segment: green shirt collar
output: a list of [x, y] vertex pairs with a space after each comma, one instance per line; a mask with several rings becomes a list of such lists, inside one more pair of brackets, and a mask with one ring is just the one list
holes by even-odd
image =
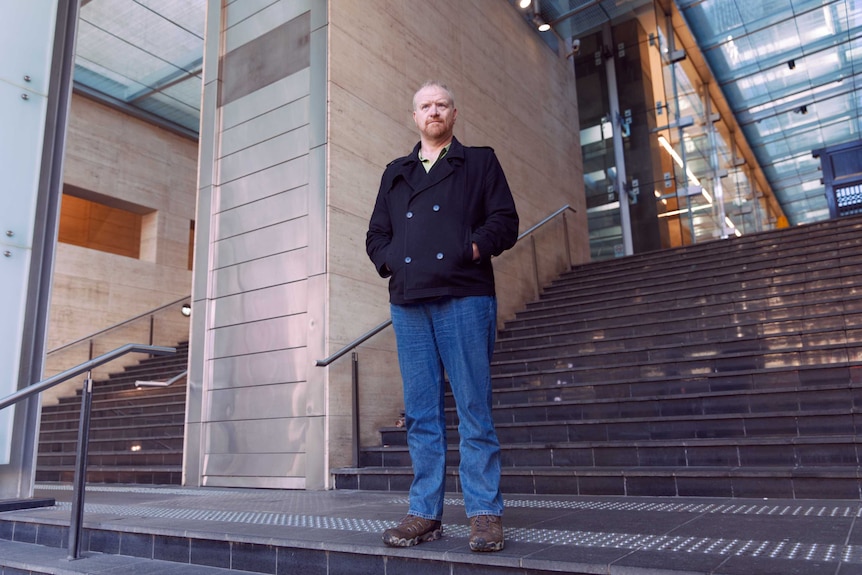
[[449, 149], [452, 144], [451, 140], [441, 151], [437, 159], [433, 160], [423, 157], [421, 149], [421, 145], [418, 152], [418, 157], [420, 161], [425, 169], [426, 173], [430, 171], [430, 170], [437, 161], [442, 158], [446, 155]]

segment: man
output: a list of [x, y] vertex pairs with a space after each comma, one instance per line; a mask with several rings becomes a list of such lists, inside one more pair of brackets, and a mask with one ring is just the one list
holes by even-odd
[[366, 239], [367, 252], [381, 277], [389, 277], [390, 304], [403, 383], [407, 437], [414, 472], [408, 514], [397, 527], [384, 531], [383, 538], [386, 545], [404, 547], [440, 538], [445, 489], [446, 439], [444, 404], [444, 370], [456, 401], [460, 442], [460, 477], [466, 512], [471, 524], [470, 546], [473, 551], [499, 551], [503, 546], [500, 448], [492, 420], [490, 364], [496, 333], [496, 298], [491, 258], [512, 247], [517, 239], [519, 218], [504, 174], [492, 148], [465, 147], [452, 135], [457, 113], [452, 93], [443, 83], [427, 82], [414, 95], [413, 118], [420, 132], [420, 141], [409, 155], [395, 160], [385, 168]]

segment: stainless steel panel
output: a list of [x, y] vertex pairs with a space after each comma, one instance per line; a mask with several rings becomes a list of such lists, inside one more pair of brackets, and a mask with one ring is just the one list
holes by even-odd
[[327, 0], [310, 0], [311, 18], [311, 27], [312, 31], [316, 30], [328, 24], [328, 4]]
[[295, 250], [308, 245], [308, 217], [301, 217], [283, 223], [252, 231], [216, 242], [213, 246], [214, 253], [213, 260], [215, 269], [221, 268], [261, 258], [279, 252]]
[[210, 390], [237, 387], [306, 381], [310, 363], [305, 348], [296, 348], [250, 355], [215, 359], [210, 362], [211, 372]]
[[[318, 359], [323, 359], [328, 355], [327, 348], [327, 342], [329, 327], [326, 321], [327, 303], [329, 292], [328, 280], [327, 276], [321, 274], [309, 276], [307, 290], [308, 296], [307, 302], [308, 324], [308, 340], [307, 347], [311, 364]], [[314, 368], [309, 374], [308, 379], [319, 382], [321, 389], [326, 382], [325, 377], [329, 370], [321, 368]]]
[[226, 156], [302, 126], [309, 123], [309, 97], [304, 97], [298, 100], [286, 104], [227, 130], [222, 133], [220, 155]]
[[[309, 424], [309, 417], [295, 418], [261, 419], [254, 420], [219, 422], [211, 422], [205, 425], [208, 439], [207, 460], [211, 459], [213, 455], [274, 454], [273, 460], [278, 460], [280, 455], [304, 453], [306, 432]], [[265, 468], [254, 471], [246, 469], [242, 475], [272, 475]], [[218, 473], [209, 463], [205, 470], [206, 474]], [[285, 470], [281, 474], [292, 474], [292, 470]]]
[[[303, 242], [298, 245], [296, 241], [288, 240], [294, 248], [305, 246], [307, 224], [295, 220], [308, 213], [308, 188], [303, 186], [268, 197], [252, 204], [248, 204], [217, 214], [214, 222], [216, 232], [211, 239], [217, 243], [213, 246], [217, 253], [221, 251], [226, 252], [227, 260], [231, 260], [230, 253], [234, 246], [246, 245], [248, 249], [268, 255], [290, 249], [278, 243], [266, 245], [259, 245], [258, 237], [265, 232], [265, 228], [281, 224], [293, 229], [280, 232], [269, 231], [273, 238], [286, 231], [288, 235], [296, 235]], [[215, 267], [220, 267], [225, 264], [220, 263]], [[260, 233], [250, 233], [258, 230]]]
[[198, 170], [198, 188], [203, 189], [213, 184], [216, 179], [215, 174], [216, 169], [215, 160], [219, 143], [217, 131], [217, 105], [218, 81], [203, 85], [202, 108], [200, 119]]
[[328, 28], [324, 27], [311, 32], [310, 54], [311, 79], [310, 94], [310, 119], [311, 125], [310, 146], [315, 147], [326, 143], [328, 122], [327, 121], [327, 93], [328, 69], [327, 64]]
[[328, 461], [328, 452], [326, 428], [327, 421], [326, 417], [314, 417], [309, 419], [305, 437], [306, 453], [305, 469], [306, 473], [306, 484], [308, 489], [324, 489], [330, 487], [329, 483], [330, 477]]
[[212, 194], [216, 190], [211, 186], [202, 188], [198, 191], [195, 221], [192, 281], [192, 300], [197, 301], [205, 299], [208, 293], [209, 273], [209, 255], [212, 248], [210, 243]]
[[212, 292], [211, 297], [215, 298], [307, 279], [307, 249], [303, 248], [294, 251], [288, 252], [217, 270], [212, 271]]
[[210, 421], [237, 421], [255, 419], [269, 419], [305, 417], [308, 413], [306, 398], [309, 382], [292, 383], [215, 390], [210, 393], [211, 400]]
[[212, 485], [211, 481], [218, 476], [235, 478], [242, 477], [258, 478], [271, 477], [305, 477], [305, 453], [237, 453], [235, 454], [208, 454], [204, 463], [204, 473], [208, 485]]
[[235, 153], [221, 159], [219, 173], [220, 183], [226, 183], [306, 154], [308, 153], [308, 126], [302, 126], [290, 132]]
[[298, 281], [296, 282], [229, 296], [212, 301], [210, 306], [213, 311], [213, 320], [212, 327], [217, 328], [247, 322], [252, 322], [272, 317], [291, 315], [305, 312], [307, 305], [308, 281]]
[[205, 34], [203, 61], [203, 84], [204, 86], [217, 80], [220, 72], [219, 68], [219, 60], [221, 52], [221, 31], [223, 28], [223, 20], [224, 16], [221, 2], [216, 0], [208, 0], [206, 7]]
[[225, 105], [222, 109], [222, 130], [226, 130], [285, 104], [299, 99], [308, 95], [310, 88], [310, 69], [303, 69], [289, 76], [260, 89], [240, 99]]
[[226, 487], [271, 489], [292, 490], [301, 490], [306, 488], [305, 477], [238, 477], [204, 476], [203, 486], [208, 487]]
[[186, 422], [184, 436], [182, 483], [185, 486], [201, 486], [202, 467], [201, 438], [202, 424], [198, 423], [190, 423]]
[[186, 417], [186, 422], [201, 422], [201, 409], [203, 397], [204, 384], [206, 376], [206, 344], [208, 337], [208, 333], [206, 329], [207, 311], [207, 304], [206, 300], [192, 301], [192, 308], [189, 349], [187, 384]]
[[307, 332], [306, 328], [307, 318], [305, 313], [296, 315], [275, 318], [220, 328], [212, 330], [213, 348], [211, 357], [216, 358], [251, 354], [292, 348], [305, 347], [307, 339]]
[[228, 6], [228, 29], [225, 44], [226, 51], [230, 51], [252, 40], [282, 24], [297, 17], [311, 9], [311, 0], [281, 0], [277, 2], [269, 2], [270, 5], [261, 10], [261, 2], [241, 2]]
[[310, 170], [310, 180], [307, 200], [309, 217], [308, 228], [308, 271], [310, 275], [322, 274], [327, 272], [327, 229], [326, 158], [326, 145], [311, 149], [309, 156]]
[[306, 185], [309, 181], [309, 161], [307, 156], [301, 156], [297, 158], [219, 186], [214, 202], [216, 211], [223, 211], [258, 200], [265, 197]]

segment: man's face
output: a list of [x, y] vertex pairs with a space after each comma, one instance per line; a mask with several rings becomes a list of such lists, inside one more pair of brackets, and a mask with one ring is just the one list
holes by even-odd
[[428, 86], [417, 92], [414, 98], [415, 105], [413, 115], [414, 121], [425, 139], [436, 141], [448, 140], [452, 135], [457, 112], [447, 92], [438, 86]]

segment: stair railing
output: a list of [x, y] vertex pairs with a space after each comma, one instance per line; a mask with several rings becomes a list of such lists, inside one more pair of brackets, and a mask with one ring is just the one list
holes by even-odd
[[90, 416], [92, 401], [93, 381], [90, 375], [93, 369], [128, 353], [146, 353], [152, 355], [170, 355], [176, 353], [176, 348], [138, 344], [129, 343], [20, 390], [0, 400], [0, 410], [53, 387], [76, 376], [86, 372], [87, 376], [82, 387], [82, 399], [77, 446], [72, 507], [68, 545], [69, 560], [80, 558], [80, 543], [81, 539], [87, 464], [87, 456], [90, 427]]
[[158, 388], [171, 386], [172, 384], [177, 382], [188, 374], [188, 369], [186, 369], [176, 375], [165, 381], [135, 380], [135, 388], [148, 387], [156, 387]]
[[67, 367], [92, 359], [104, 351], [112, 349], [128, 341], [143, 341], [148, 345], [173, 344], [182, 340], [183, 334], [188, 338], [188, 316], [185, 310], [192, 297], [188, 295], [107, 327], [78, 339], [49, 350], [46, 355], [46, 372], [61, 371]]
[[[325, 367], [352, 351], [352, 414], [353, 426], [352, 441], [353, 463], [354, 467], [359, 467], [359, 443], [360, 427], [359, 423], [358, 378], [358, 355], [355, 349], [360, 345], [390, 326], [393, 322], [390, 318], [365, 333], [324, 359], [316, 360], [315, 365], [319, 367]], [[517, 236], [518, 241], [530, 235], [535, 280], [538, 293], [540, 289], [540, 283], [535, 239], [533, 233], [558, 217], [563, 217], [564, 238], [567, 260], [570, 268], [573, 265], [566, 216], [567, 211], [577, 213], [575, 209], [566, 204]]]

